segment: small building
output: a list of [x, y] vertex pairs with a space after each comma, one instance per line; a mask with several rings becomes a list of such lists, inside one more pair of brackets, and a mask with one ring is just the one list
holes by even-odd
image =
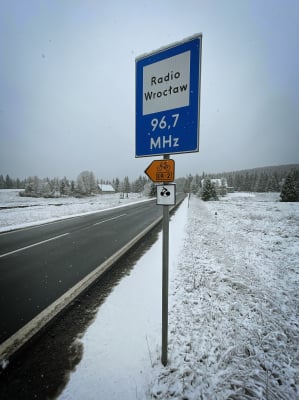
[[111, 184], [98, 184], [99, 193], [102, 194], [110, 194], [115, 193], [115, 190]]

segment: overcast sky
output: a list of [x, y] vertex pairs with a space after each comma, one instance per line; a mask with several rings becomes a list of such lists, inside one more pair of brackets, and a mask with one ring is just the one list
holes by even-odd
[[175, 155], [176, 177], [205, 172], [218, 172], [299, 162], [299, 0], [151, 0], [93, 0], [0, 0], [0, 173], [22, 178], [34, 175], [41, 177], [66, 176], [73, 179], [83, 170], [92, 170], [98, 178], [110, 179], [127, 175], [133, 179], [140, 175], [154, 158], [135, 159], [135, 57], [147, 53], [200, 32], [203, 33], [201, 91], [200, 149], [198, 153]]

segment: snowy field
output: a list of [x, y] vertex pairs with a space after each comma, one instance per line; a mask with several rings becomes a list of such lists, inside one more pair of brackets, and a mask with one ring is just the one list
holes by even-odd
[[191, 199], [185, 236], [175, 275], [171, 282], [169, 328], [169, 364], [166, 368], [162, 367], [158, 355], [153, 370], [152, 384], [149, 390], [149, 398], [160, 399], [211, 399], [281, 399], [299, 399], [299, 226], [299, 203], [279, 203], [279, 194], [235, 194], [230, 195], [218, 202], [203, 202], [195, 198]]
[[[186, 199], [170, 221], [169, 360], [167, 368], [161, 365], [161, 233], [156, 243], [140, 259], [130, 274], [121, 281], [101, 307], [94, 321], [79, 340], [84, 346], [83, 359], [71, 375], [69, 383], [61, 395], [60, 400], [79, 398], [88, 400], [105, 399], [121, 399], [240, 400], [254, 399], [277, 400], [294, 400], [299, 398], [299, 203], [280, 203], [278, 193], [266, 194], [232, 193], [217, 202], [204, 202], [193, 196], [188, 209]], [[0, 209], [0, 222], [1, 230], [34, 222], [64, 217], [71, 209], [74, 214], [90, 212], [127, 201], [115, 196], [107, 202], [98, 198], [76, 200], [76, 206], [60, 199], [25, 199], [11, 196], [9, 201], [0, 199], [0, 206], [32, 201], [33, 207]], [[66, 204], [59, 206], [52, 205], [56, 202]], [[140, 200], [132, 197], [128, 201]], [[123, 321], [121, 330], [118, 324]]]
[[100, 210], [120, 206], [134, 202], [149, 199], [135, 193], [130, 193], [128, 198], [121, 199], [119, 193], [113, 194], [106, 194], [83, 198], [65, 197], [49, 199], [41, 198], [19, 197], [20, 189], [2, 189], [0, 192], [0, 232], [30, 226], [37, 224], [44, 223], [73, 216], [96, 212]]

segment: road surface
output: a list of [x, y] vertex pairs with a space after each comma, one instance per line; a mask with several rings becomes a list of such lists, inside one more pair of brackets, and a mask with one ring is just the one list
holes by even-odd
[[28, 322], [92, 271], [158, 218], [162, 216], [162, 207], [156, 205], [154, 200], [79, 217], [68, 219], [12, 232], [0, 234], [0, 344], [21, 328]]

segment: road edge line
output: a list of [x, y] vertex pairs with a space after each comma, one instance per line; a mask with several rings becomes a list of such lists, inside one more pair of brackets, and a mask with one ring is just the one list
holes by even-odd
[[[164, 216], [160, 216], [147, 227], [132, 239], [125, 245], [81, 280], [75, 285], [46, 308], [9, 338], [0, 344], [0, 370], [8, 366], [10, 357], [19, 350], [47, 325], [66, 308], [92, 284], [111, 267], [127, 252], [143, 238], [148, 233], [156, 227], [162, 220]], [[174, 210], [186, 199], [184, 198], [175, 205], [171, 207], [170, 211]]]
[[161, 216], [151, 224], [110, 257], [82, 279], [70, 289], [51, 304], [14, 334], [2, 343], [0, 345], [0, 368], [7, 364], [9, 358], [42, 329], [53, 319], [68, 306], [93, 283], [124, 255], [128, 251], [139, 241], [157, 225], [161, 222], [162, 218]]

